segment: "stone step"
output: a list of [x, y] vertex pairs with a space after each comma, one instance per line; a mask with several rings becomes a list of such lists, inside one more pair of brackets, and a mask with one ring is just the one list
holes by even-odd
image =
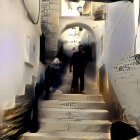
[[22, 140], [110, 140], [110, 133], [106, 133], [92, 132], [78, 132], [62, 131], [64, 132], [58, 131], [51, 131], [53, 132], [41, 133], [25, 133]]
[[[99, 90], [100, 89], [95, 89], [97, 88], [93, 89], [85, 89], [84, 92], [86, 94], [96, 94], [100, 93]], [[61, 93], [68, 94], [66, 93], [71, 93], [71, 92], [70, 88], [65, 87], [61, 87], [60, 90], [63, 92]], [[79, 93], [78, 93], [76, 94], [81, 94]]]
[[52, 96], [52, 100], [56, 100], [69, 101], [103, 101], [103, 96], [99, 94], [93, 94], [95, 95], [87, 94], [53, 94]]
[[109, 112], [107, 110], [103, 110], [87, 109], [58, 109], [52, 108], [48, 108], [46, 109], [40, 109], [40, 118], [57, 118], [72, 119], [77, 119], [92, 120], [108, 120], [109, 118]]
[[107, 109], [106, 103], [102, 101], [68, 101], [52, 100], [49, 100], [45, 101], [41, 101], [39, 105], [41, 107], [39, 107], [40, 109], [47, 108], [54, 108], [58, 109], [56, 108], [72, 109]]
[[73, 131], [90, 132], [109, 132], [110, 127], [111, 123], [110, 121], [104, 120], [79, 120], [81, 121], [76, 120], [78, 121], [74, 120], [76, 121], [72, 120], [74, 121], [66, 120], [50, 119], [41, 119], [40, 122], [40, 132], [53, 131]]
[[100, 90], [91, 90], [87, 89], [89, 90], [85, 90], [83, 91], [87, 94], [92, 94], [90, 95], [95, 94], [101, 93], [98, 91]]

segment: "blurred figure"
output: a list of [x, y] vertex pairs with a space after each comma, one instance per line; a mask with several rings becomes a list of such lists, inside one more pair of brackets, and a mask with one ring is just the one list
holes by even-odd
[[50, 90], [49, 90], [52, 85], [54, 85], [55, 81], [54, 70], [52, 66], [51, 65], [47, 65], [45, 73], [45, 91], [46, 93], [44, 99], [49, 100], [50, 96]]
[[68, 61], [68, 57], [65, 52], [63, 48], [63, 47], [62, 45], [58, 52], [56, 57], [60, 59], [59, 60], [61, 63], [61, 74], [65, 74], [66, 70], [66, 68]]
[[54, 78], [54, 83], [49, 89], [50, 92], [54, 92], [57, 88], [58, 90], [59, 85], [60, 87], [61, 81], [61, 65], [60, 67], [61, 63], [61, 62], [58, 57], [55, 57], [54, 61], [53, 62], [53, 66], [52, 66], [54, 70], [53, 71], [55, 72], [53, 72], [55, 79]]
[[78, 47], [78, 51], [74, 53], [73, 53], [70, 63], [70, 72], [74, 71], [73, 72], [73, 78], [72, 82], [71, 89], [72, 92], [77, 89], [78, 89], [78, 81], [80, 77], [80, 92], [83, 92], [84, 90], [84, 76], [85, 70], [87, 59], [87, 58], [84, 51], [83, 45], [79, 45]]

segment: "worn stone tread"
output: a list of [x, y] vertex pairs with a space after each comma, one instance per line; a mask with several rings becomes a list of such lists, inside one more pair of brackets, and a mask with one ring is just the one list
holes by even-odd
[[62, 109], [56, 108], [44, 108], [46, 109], [41, 109], [39, 110], [48, 111], [57, 111], [70, 112], [82, 112], [80, 113], [85, 112], [87, 113], [94, 112], [92, 113], [96, 112], [100, 112], [98, 113], [102, 112], [100, 113], [106, 112], [104, 113], [109, 112], [107, 110], [103, 110], [93, 109], [67, 109], [67, 110], [63, 108]]
[[76, 132], [74, 131], [81, 132], [109, 132], [111, 124], [112, 123], [106, 120], [80, 120], [82, 121], [78, 120], [65, 120], [49, 119], [43, 119], [41, 120], [40, 121], [40, 130], [39, 130], [40, 132], [53, 131], [72, 131]]
[[47, 118], [49, 119], [46, 118], [44, 119], [40, 119], [40, 122], [45, 122], [43, 123], [47, 122], [60, 123], [77, 123], [90, 124], [109, 124], [110, 126], [111, 122], [107, 120], [76, 120], [64, 119], [66, 120], [60, 119], [55, 119]]
[[40, 118], [61, 118], [74, 119], [95, 120], [99, 119], [100, 120], [104, 120], [109, 119], [109, 112], [106, 110], [89, 109], [66, 109], [68, 110], [64, 109], [61, 109], [57, 108], [59, 109], [53, 108], [48, 108], [46, 109], [41, 109], [40, 112]]
[[107, 109], [106, 103], [103, 101], [69, 101], [53, 100], [49, 100], [45, 101], [41, 101], [39, 105], [40, 106], [39, 108], [58, 108], [71, 109], [69, 108], [74, 109], [78, 108], [81, 109]]
[[[110, 140], [110, 134], [108, 133], [92, 132], [77, 132], [61, 131], [51, 131], [53, 132], [41, 133], [28, 133], [24, 134], [24, 140]], [[55, 139], [52, 139], [53, 138]]]
[[51, 98], [53, 99], [51, 100], [58, 100], [67, 101], [71, 100], [76, 101], [103, 101], [103, 96], [100, 94], [53, 94]]

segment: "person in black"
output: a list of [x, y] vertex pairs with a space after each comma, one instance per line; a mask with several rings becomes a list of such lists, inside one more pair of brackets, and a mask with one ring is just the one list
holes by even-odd
[[86, 61], [86, 56], [84, 50], [83, 45], [79, 45], [78, 48], [79, 51], [75, 52], [72, 56], [70, 63], [70, 72], [72, 72], [72, 66], [73, 68], [73, 78], [71, 88], [72, 92], [73, 91], [76, 89], [78, 89], [78, 80], [80, 77], [80, 92], [83, 92], [84, 90], [84, 76], [86, 64], [87, 59]]

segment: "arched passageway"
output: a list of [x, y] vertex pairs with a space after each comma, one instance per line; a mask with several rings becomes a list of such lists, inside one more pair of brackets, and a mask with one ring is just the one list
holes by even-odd
[[83, 28], [87, 30], [92, 34], [94, 41], [96, 41], [96, 37], [94, 32], [92, 28], [88, 25], [83, 23], [78, 22], [76, 23], [72, 23], [65, 25], [65, 27], [61, 29], [60, 30], [60, 37], [63, 33], [64, 32], [70, 28], [77, 27]]
[[[89, 59], [88, 64], [87, 62], [85, 77], [91, 80], [92, 81], [94, 81], [96, 77], [96, 41], [95, 34], [92, 28], [89, 26], [85, 24], [81, 23], [72, 23], [67, 25], [61, 30], [60, 31], [60, 41], [62, 45], [63, 43], [63, 49], [67, 56], [68, 56], [69, 60], [67, 64], [67, 71], [68, 72], [64, 73], [68, 75], [63, 77], [68, 77], [69, 73], [69, 67], [70, 59], [73, 53], [77, 51], [78, 49], [78, 45], [80, 44], [84, 45], [85, 52], [88, 53]], [[72, 78], [72, 77], [73, 76], [69, 77]], [[62, 47], [61, 44], [60, 46]], [[69, 84], [71, 84], [70, 82]]]

